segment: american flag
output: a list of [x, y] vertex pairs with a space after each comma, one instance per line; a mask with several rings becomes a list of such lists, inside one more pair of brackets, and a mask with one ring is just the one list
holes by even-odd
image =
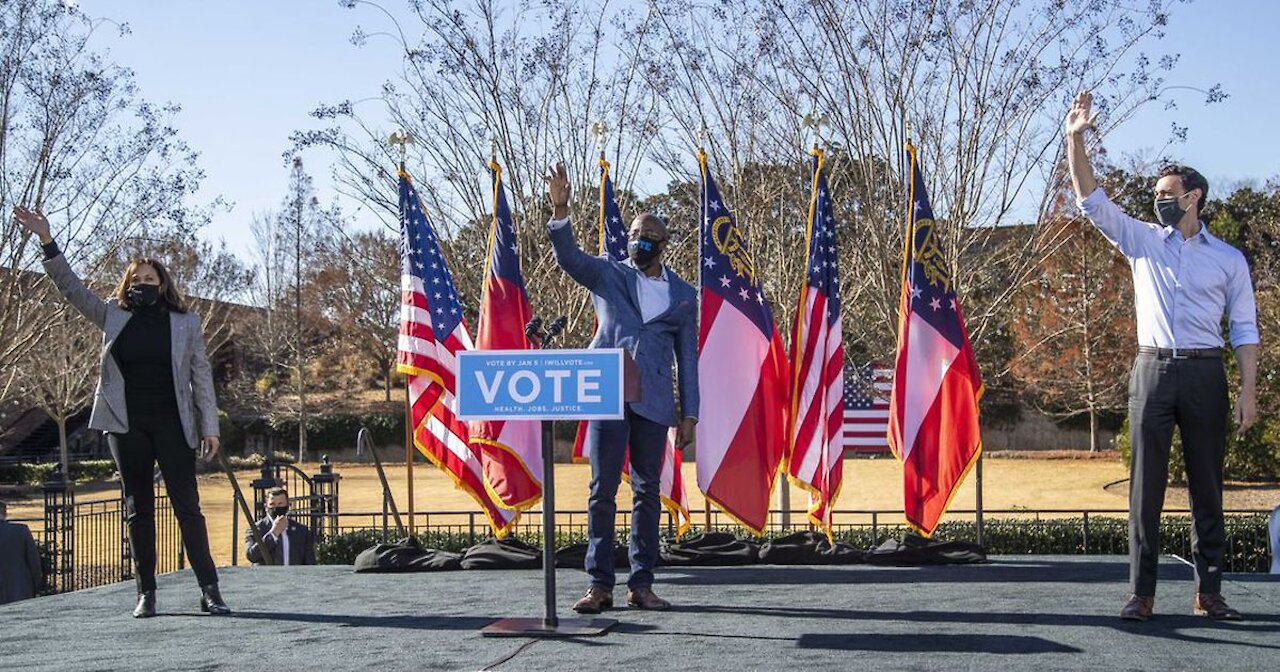
[[845, 441], [843, 432], [844, 404], [842, 325], [834, 215], [824, 169], [824, 153], [819, 149], [813, 149], [813, 182], [809, 216], [806, 282], [801, 287], [799, 303], [794, 323], [791, 354], [792, 370], [791, 439], [788, 467], [790, 479], [810, 494], [808, 514], [812, 523], [831, 533], [830, 511], [841, 487]]
[[397, 369], [406, 375], [409, 394], [409, 415], [415, 447], [452, 478], [456, 486], [470, 494], [483, 509], [496, 535], [505, 535], [519, 514], [499, 506], [484, 487], [480, 458], [470, 445], [467, 425], [456, 418], [456, 352], [472, 349], [472, 341], [462, 317], [462, 312], [456, 289], [433, 228], [407, 174], [402, 172], [399, 181], [399, 200], [402, 231], [401, 245], [402, 285], [401, 316], [397, 352]]
[[888, 451], [887, 433], [889, 414], [889, 400], [892, 387], [893, 369], [874, 362], [846, 367], [844, 379], [844, 419], [843, 428], [846, 450], [852, 452], [875, 452]]

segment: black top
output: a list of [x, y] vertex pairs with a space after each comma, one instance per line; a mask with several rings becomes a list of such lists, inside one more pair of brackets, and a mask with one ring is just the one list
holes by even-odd
[[[125, 384], [126, 407], [130, 409], [148, 408], [177, 411], [176, 388], [173, 379], [170, 314], [162, 305], [148, 308], [135, 307], [129, 320], [115, 341], [111, 353], [121, 370]], [[51, 259], [61, 253], [55, 241], [41, 245], [45, 258]]]
[[126, 407], [130, 409], [153, 407], [163, 404], [163, 409], [176, 408], [176, 396], [172, 364], [170, 313], [164, 307], [154, 306], [147, 308], [134, 307], [130, 318], [114, 343], [112, 353], [123, 374], [125, 386]]

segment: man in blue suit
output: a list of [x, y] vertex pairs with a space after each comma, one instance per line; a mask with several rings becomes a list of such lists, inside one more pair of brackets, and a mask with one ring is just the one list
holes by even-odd
[[[671, 605], [652, 591], [653, 571], [659, 552], [660, 471], [668, 428], [678, 425], [676, 448], [681, 450], [693, 440], [698, 404], [697, 357], [697, 303], [695, 289], [662, 264], [662, 256], [670, 237], [664, 220], [648, 212], [637, 216], [629, 227], [628, 259], [622, 262], [586, 254], [576, 245], [569, 222], [569, 184], [564, 164], [556, 164], [545, 174], [553, 214], [547, 226], [558, 263], [571, 278], [591, 291], [597, 318], [597, 329], [591, 348], [625, 348], [634, 358], [640, 379], [640, 398], [628, 404], [623, 420], [589, 422], [585, 444], [592, 467], [588, 523], [589, 543], [584, 566], [592, 581], [585, 595], [572, 607], [579, 613], [597, 613], [613, 606], [616, 496], [626, 455], [629, 447], [633, 511], [629, 549], [630, 565], [628, 605], [644, 609], [666, 610]], [[679, 415], [672, 376], [673, 362], [678, 369]]]

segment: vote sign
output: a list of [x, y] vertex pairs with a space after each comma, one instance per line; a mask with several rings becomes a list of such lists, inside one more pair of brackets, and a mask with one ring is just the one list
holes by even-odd
[[457, 357], [458, 417], [467, 420], [567, 420], [620, 419], [624, 417], [623, 380], [623, 351], [619, 349], [577, 349], [573, 350], [491, 350], [458, 352]]

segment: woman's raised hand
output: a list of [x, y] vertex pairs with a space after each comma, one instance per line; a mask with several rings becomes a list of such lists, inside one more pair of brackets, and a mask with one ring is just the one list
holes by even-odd
[[30, 210], [21, 206], [14, 206], [13, 211], [14, 219], [27, 231], [39, 237], [41, 244], [46, 244], [52, 241], [49, 224], [45, 215], [38, 210]]

